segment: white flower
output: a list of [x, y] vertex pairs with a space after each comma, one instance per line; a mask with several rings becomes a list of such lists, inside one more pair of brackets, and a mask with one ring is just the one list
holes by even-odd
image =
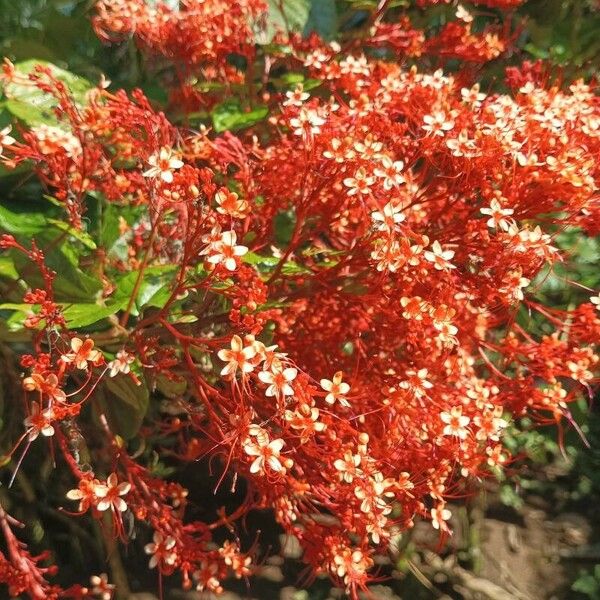
[[498, 200], [494, 198], [490, 203], [489, 208], [484, 208], [480, 209], [481, 214], [491, 217], [486, 221], [487, 227], [493, 228], [500, 227], [502, 230], [507, 231], [511, 222], [505, 218], [513, 214], [515, 210], [508, 208], [502, 208]]
[[388, 231], [390, 232], [396, 229], [396, 225], [404, 221], [406, 216], [401, 211], [401, 207], [392, 202], [388, 202], [384, 207], [382, 211], [375, 211], [370, 215], [375, 224], [376, 228], [381, 231]]
[[119, 483], [116, 473], [112, 473], [107, 479], [106, 484], [95, 484], [93, 487], [94, 494], [99, 500], [96, 505], [97, 510], [101, 512], [105, 511], [109, 508], [114, 511], [123, 512], [127, 510], [127, 505], [121, 497], [128, 494], [131, 489], [131, 484], [128, 482]]
[[0, 130], [0, 156], [3, 151], [3, 146], [10, 146], [16, 142], [15, 138], [9, 135], [12, 129], [10, 125]]
[[307, 92], [304, 91], [302, 83], [299, 83], [294, 91], [286, 91], [286, 98], [288, 99], [283, 102], [283, 106], [292, 106], [301, 107], [302, 105], [310, 96]]
[[172, 551], [176, 544], [176, 540], [171, 536], [164, 538], [160, 532], [155, 531], [153, 538], [153, 542], [145, 545], [144, 550], [146, 554], [151, 555], [149, 562], [149, 568], [152, 569], [156, 567], [160, 562], [169, 565], [175, 564], [177, 557], [177, 553]]
[[448, 436], [455, 436], [461, 439], [466, 439], [468, 432], [466, 426], [470, 423], [470, 419], [468, 416], [462, 415], [462, 406], [457, 406], [450, 409], [450, 412], [442, 412], [440, 415], [441, 420], [446, 424], [443, 430], [443, 435]]
[[435, 136], [444, 136], [445, 132], [453, 129], [455, 124], [454, 121], [441, 111], [437, 111], [432, 115], [425, 115], [423, 119], [424, 123], [422, 129]]
[[234, 230], [222, 232], [219, 239], [210, 243], [208, 247], [201, 254], [209, 254], [207, 261], [212, 264], [216, 264], [223, 263], [226, 269], [230, 271], [235, 271], [237, 267], [237, 262], [236, 258], [243, 256], [248, 252], [248, 248], [241, 245], [236, 245], [237, 236]]
[[268, 386], [265, 392], [266, 397], [277, 396], [290, 396], [294, 395], [294, 391], [290, 383], [297, 377], [297, 369], [290, 367], [283, 369], [277, 363], [273, 363], [271, 371], [261, 371], [258, 375], [259, 380]]
[[110, 369], [109, 374], [110, 377], [115, 377], [119, 373], [128, 374], [130, 371], [130, 365], [135, 361], [135, 357], [124, 350], [119, 350], [114, 360], [108, 363], [108, 368]]
[[276, 472], [281, 472], [284, 468], [280, 460], [280, 453], [285, 443], [283, 439], [278, 439], [268, 442], [268, 435], [266, 439], [258, 437], [255, 443], [251, 439], [247, 439], [244, 444], [244, 450], [247, 455], [256, 457], [250, 467], [250, 473], [264, 473], [265, 466]]
[[294, 130], [294, 135], [303, 135], [308, 132], [312, 134], [317, 134], [321, 131], [321, 126], [325, 124], [326, 120], [319, 115], [316, 110], [302, 108], [297, 117], [290, 119], [290, 124]]
[[432, 251], [425, 251], [423, 254], [426, 260], [433, 263], [436, 270], [451, 269], [456, 267], [447, 261], [454, 257], [455, 252], [451, 250], [443, 250], [439, 242], [435, 240], [432, 245]]
[[342, 406], [351, 407], [345, 396], [350, 390], [350, 387], [348, 383], [342, 381], [342, 371], [337, 371], [331, 380], [325, 379], [321, 379], [320, 384], [323, 390], [328, 392], [324, 400], [329, 404], [334, 404], [337, 400]]
[[31, 412], [29, 416], [24, 419], [24, 425], [28, 433], [27, 436], [29, 441], [34, 441], [41, 434], [45, 437], [50, 437], [54, 435], [55, 431], [51, 423], [54, 418], [54, 415], [51, 409], [47, 409], [41, 412], [39, 405], [34, 401], [31, 405]]
[[172, 183], [173, 179], [173, 171], [181, 168], [184, 164], [173, 152], [171, 148], [167, 147], [162, 147], [158, 154], [154, 154], [148, 158], [148, 162], [152, 167], [143, 173], [143, 177], [159, 177], [166, 183]]
[[218, 357], [227, 364], [221, 371], [221, 376], [234, 376], [238, 368], [245, 374], [254, 370], [254, 365], [250, 360], [256, 356], [257, 352], [254, 343], [245, 347], [241, 338], [234, 334], [230, 343], [231, 349], [223, 349], [218, 352]]

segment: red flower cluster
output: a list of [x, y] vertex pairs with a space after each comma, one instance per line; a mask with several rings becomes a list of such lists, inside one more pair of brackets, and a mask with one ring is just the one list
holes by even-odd
[[[177, 129], [137, 91], [131, 95], [94, 88], [81, 106], [47, 68], [25, 78], [7, 64], [3, 82], [34, 86], [57, 99], [58, 126], [23, 130], [20, 141], [4, 139], [4, 161], [14, 166], [29, 160], [79, 229], [88, 196], [95, 195], [111, 206], [139, 208], [136, 222], [122, 224], [127, 256], [96, 253], [104, 277], [103, 302], [115, 301], [116, 277], [130, 269], [139, 273], [129, 301], [115, 309], [120, 348], [69, 330], [41, 253], [6, 237], [2, 246], [27, 253], [45, 274], [45, 289], [29, 292], [25, 300], [38, 311], [28, 324], [34, 331], [34, 354], [22, 358], [29, 373], [22, 383], [30, 410], [21, 442], [32, 443], [40, 434], [54, 440], [76, 483], [65, 496], [97, 519], [109, 514], [115, 535], [126, 541], [124, 514], [151, 525], [150, 564], [167, 576], [179, 571], [184, 585], [220, 593], [226, 575], [249, 576], [252, 559], [233, 538], [217, 547], [211, 535], [218, 528], [234, 531], [235, 521], [254, 509], [269, 507], [284, 530], [298, 538], [313, 572], [327, 574], [354, 596], [369, 583], [374, 553], [388, 549], [392, 536], [424, 518], [449, 535], [447, 499], [468, 493], [471, 484], [511, 460], [501, 441], [509, 420], [525, 415], [556, 424], [570, 417], [568, 404], [596, 380], [600, 323], [597, 297], [569, 312], [545, 307], [534, 299], [536, 278], [544, 268], [563, 259], [552, 237], [566, 227], [596, 228], [599, 221], [600, 104], [594, 90], [580, 80], [565, 90], [527, 80], [510, 95], [492, 93], [440, 71], [425, 73], [330, 44], [289, 39], [290, 56], [272, 59], [301, 65], [321, 86], [308, 92], [301, 84], [285, 93], [263, 93], [271, 117], [246, 136]], [[167, 381], [179, 385], [178, 400], [140, 432], [159, 451], [166, 438], [180, 462], [220, 459], [220, 480], [245, 478], [250, 490], [237, 511], [212, 522], [186, 520], [187, 489], [159, 479], [130, 452], [103, 411], [97, 393], [110, 382]], [[148, 50], [186, 66], [211, 65], [226, 75], [225, 57], [234, 51], [254, 59], [248, 15], [258, 18], [262, 2], [184, 2], [180, 11], [138, 1], [101, 0], [96, 26], [107, 39], [133, 32]], [[2, 560], [0, 577], [35, 598], [84, 597], [83, 589], [57, 590], [22, 548]], [[100, 441], [91, 466], [78, 463], [59, 424], [76, 418], [85, 403], [96, 407], [100, 425], [87, 423]], [[486, 61], [502, 50], [491, 33], [483, 51], [468, 40], [468, 13], [439, 33], [440, 53]], [[172, 273], [164, 299], [144, 312], [135, 308], [145, 272]], [[521, 307], [544, 319], [544, 332], [527, 330], [517, 315]], [[383, 22], [365, 45], [397, 37]], [[505, 7], [517, 2], [489, 2], [484, 4]]]
[[250, 58], [254, 55], [254, 46], [252, 26], [266, 11], [266, 0], [238, 0], [231, 2], [224, 0], [182, 0], [177, 10], [165, 3], [150, 4], [142, 0], [100, 0], [96, 5], [97, 13], [92, 22], [100, 38], [112, 42], [132, 35], [142, 47], [156, 55], [187, 66], [203, 66], [217, 70], [224, 68], [228, 55], [235, 53]]

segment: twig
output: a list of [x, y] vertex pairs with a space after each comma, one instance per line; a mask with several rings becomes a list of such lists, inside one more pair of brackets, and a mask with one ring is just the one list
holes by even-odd
[[431, 566], [434, 571], [444, 573], [453, 585], [462, 587], [474, 594], [481, 594], [489, 600], [528, 600], [527, 596], [519, 592], [509, 592], [498, 585], [488, 580], [478, 576], [455, 564], [450, 564], [444, 561], [438, 556], [432, 552], [425, 552], [424, 557], [427, 563]]

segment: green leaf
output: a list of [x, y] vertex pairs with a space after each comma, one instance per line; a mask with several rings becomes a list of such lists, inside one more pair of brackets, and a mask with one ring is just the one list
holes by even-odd
[[[162, 265], [146, 268], [143, 275], [143, 279], [139, 287], [135, 301], [132, 306], [131, 313], [134, 316], [138, 316], [143, 308], [149, 306], [160, 308], [166, 303], [171, 294], [171, 284], [173, 280], [173, 276], [178, 270], [178, 265]], [[123, 276], [116, 281], [117, 290], [113, 297], [114, 304], [119, 304], [123, 302], [127, 305], [134, 291], [138, 276], [140, 270], [135, 270]]]
[[294, 89], [300, 83], [302, 83], [304, 91], [309, 91], [321, 85], [323, 81], [316, 79], [306, 79], [304, 75], [301, 73], [290, 72], [285, 74], [278, 78], [273, 80], [273, 84], [279, 88], [284, 89]]
[[156, 387], [166, 398], [179, 398], [187, 390], [187, 381], [184, 379], [170, 379], [163, 375], [159, 375], [156, 379]]
[[138, 385], [128, 376], [123, 374], [119, 374], [113, 378], [105, 378], [104, 383], [101, 389], [104, 409], [110, 426], [113, 431], [125, 439], [131, 439], [137, 434], [142, 424], [149, 405], [149, 392], [144, 382]]
[[[102, 288], [102, 281], [80, 269], [78, 263], [78, 255], [69, 243], [68, 240], [59, 245], [57, 235], [51, 231], [45, 231], [37, 234], [35, 239], [39, 247], [44, 251], [45, 259], [45, 264], [58, 274], [53, 283], [53, 288], [57, 302], [89, 302], [95, 300], [97, 294]], [[31, 288], [45, 287], [39, 270], [22, 254], [16, 252], [12, 254], [15, 267], [21, 277]]]
[[[97, 304], [87, 303], [81, 303], [71, 304], [63, 308], [63, 312], [69, 329], [76, 329], [89, 326], [117, 313], [125, 307], [125, 301], [118, 304], [114, 303], [109, 306], [102, 306]], [[24, 319], [30, 312], [38, 312], [39, 305], [33, 305], [22, 303], [4, 303], [0, 305], [0, 311], [4, 310], [19, 313], [19, 316], [13, 315], [12, 323], [21, 326]]]
[[97, 247], [94, 241], [88, 233], [81, 231], [75, 228], [68, 223], [56, 219], [48, 218], [47, 222], [62, 231], [67, 232], [71, 236], [78, 240], [85, 246], [91, 250], [95, 250]]
[[331, 40], [336, 36], [338, 25], [338, 18], [335, 0], [311, 0], [310, 13], [306, 24], [304, 30], [305, 35], [313, 31], [317, 33], [323, 38], [327, 40]]
[[275, 267], [279, 262], [279, 258], [272, 256], [265, 256], [259, 255], [253, 252], [248, 252], [243, 256], [242, 261], [248, 264], [256, 266], [259, 265], [264, 265], [270, 267]]
[[119, 303], [114, 303], [109, 306], [102, 306], [97, 304], [83, 303], [72, 304], [64, 309], [64, 313], [68, 329], [75, 329], [88, 326], [116, 314], [120, 310], [125, 308], [126, 303], [124, 301]]
[[296, 224], [297, 218], [294, 209], [288, 209], [290, 210], [280, 212], [276, 214], [273, 220], [273, 228], [276, 241], [281, 245], [287, 246], [291, 241]]
[[36, 212], [20, 212], [18, 207], [11, 203], [10, 205], [0, 204], [0, 231], [14, 235], [31, 237], [42, 231], [46, 228], [46, 220], [43, 214]]
[[[13, 115], [30, 125], [55, 124], [59, 121], [53, 111], [57, 104], [57, 100], [53, 96], [42, 91], [32, 85], [20, 84], [10, 82], [4, 88], [4, 93], [8, 99], [5, 103], [5, 108]], [[23, 75], [28, 75], [34, 72], [37, 64], [50, 69], [54, 77], [64, 83], [70, 91], [76, 103], [83, 105], [86, 100], [86, 94], [93, 86], [89, 81], [56, 66], [46, 61], [33, 59], [14, 64], [16, 71]]]
[[308, 21], [310, 9], [310, 0], [268, 0], [268, 13], [265, 28], [256, 35], [256, 42], [263, 45], [268, 44], [272, 41], [278, 31], [285, 32], [302, 32]]
[[[248, 252], [242, 259], [245, 263], [255, 266], [260, 270], [264, 272], [270, 272], [279, 264], [280, 260], [279, 258], [272, 256], [262, 256], [252, 252]], [[282, 268], [282, 274], [285, 275], [312, 274], [312, 271], [292, 261], [286, 261]]]
[[7, 256], [0, 256], [0, 277], [9, 278], [7, 279], [16, 280], [19, 276], [17, 270], [15, 269], [14, 262], [11, 257]]
[[592, 575], [585, 571], [584, 570], [573, 584], [571, 589], [587, 596], [593, 600], [597, 600], [600, 596], [600, 582]]
[[211, 114], [214, 129], [218, 133], [228, 130], [237, 130], [249, 127], [264, 119], [268, 114], [268, 107], [264, 106], [260, 106], [245, 112], [237, 100], [227, 100], [214, 108]]
[[47, 202], [26, 203], [11, 201], [0, 204], [0, 231], [7, 232], [19, 238], [27, 244], [30, 238], [42, 232], [48, 233], [49, 226], [67, 234], [81, 242], [84, 246], [91, 250], [96, 250], [96, 244], [90, 235], [84, 231], [75, 228], [67, 222], [55, 218], [50, 215], [62, 212], [62, 205], [50, 196], [44, 196]]

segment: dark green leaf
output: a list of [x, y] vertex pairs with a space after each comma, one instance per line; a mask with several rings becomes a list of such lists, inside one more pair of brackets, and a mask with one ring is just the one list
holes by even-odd
[[335, 0], [311, 0], [310, 13], [304, 31], [305, 35], [313, 31], [317, 33], [326, 40], [330, 40], [334, 38], [337, 32], [338, 18]]
[[136, 435], [142, 424], [149, 405], [149, 391], [143, 382], [138, 386], [128, 375], [120, 374], [113, 378], [106, 378], [101, 389], [104, 408], [110, 426], [113, 431], [125, 439], [131, 439]]
[[294, 209], [280, 212], [274, 217], [273, 226], [276, 241], [282, 245], [287, 246], [291, 241], [296, 224], [297, 219]]
[[236, 130], [249, 127], [264, 119], [268, 114], [268, 108], [265, 106], [260, 106], [248, 111], [243, 110], [243, 109], [237, 100], [228, 100], [215, 107], [211, 113], [214, 128], [216, 132], [222, 132], [228, 130]]
[[268, 0], [268, 13], [265, 28], [255, 37], [258, 44], [270, 44], [277, 32], [284, 32], [288, 31], [295, 32], [302, 32], [306, 25], [309, 17], [310, 7], [310, 0]]

